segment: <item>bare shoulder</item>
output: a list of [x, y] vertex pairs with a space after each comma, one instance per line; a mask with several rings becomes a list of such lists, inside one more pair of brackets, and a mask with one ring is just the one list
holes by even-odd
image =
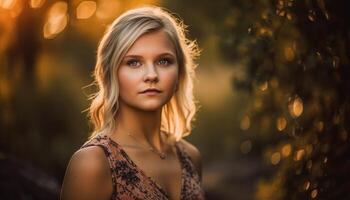
[[79, 150], [74, 153], [71, 158], [69, 162], [63, 182], [61, 193], [61, 200], [72, 200], [79, 199], [84, 200], [105, 199], [109, 199], [112, 192], [112, 187], [111, 176], [108, 161], [106, 157], [102, 148], [97, 146], [91, 146]]
[[201, 179], [202, 173], [202, 159], [201, 154], [197, 147], [192, 144], [186, 140], [182, 138], [179, 142], [180, 142], [185, 149], [186, 152], [188, 153], [192, 160], [196, 168], [198, 173], [199, 173]]

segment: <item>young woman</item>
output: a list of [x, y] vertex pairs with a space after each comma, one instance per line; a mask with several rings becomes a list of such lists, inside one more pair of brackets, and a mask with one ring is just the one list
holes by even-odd
[[186, 39], [183, 24], [170, 13], [158, 7], [143, 7], [127, 11], [116, 19], [107, 30], [98, 47], [97, 62], [94, 74], [99, 90], [93, 99], [90, 109], [90, 117], [94, 127], [94, 131], [90, 138], [72, 157], [68, 165], [62, 188], [61, 195], [62, 200], [146, 199], [199, 199], [204, 199], [204, 192], [201, 185], [201, 160], [199, 151], [191, 144], [181, 138], [191, 133], [191, 125], [196, 109], [193, 94], [193, 82], [195, 65], [192, 59], [199, 53], [195, 43]]

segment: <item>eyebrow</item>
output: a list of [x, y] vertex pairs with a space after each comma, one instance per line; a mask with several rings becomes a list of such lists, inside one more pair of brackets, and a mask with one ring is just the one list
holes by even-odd
[[[156, 56], [158, 58], [164, 56], [170, 56], [175, 57], [175, 55], [174, 54], [169, 52], [164, 52], [166, 53], [162, 53]], [[127, 57], [136, 58], [141, 58], [144, 56], [138, 55], [131, 55], [133, 54], [124, 56], [124, 58], [129, 58]]]

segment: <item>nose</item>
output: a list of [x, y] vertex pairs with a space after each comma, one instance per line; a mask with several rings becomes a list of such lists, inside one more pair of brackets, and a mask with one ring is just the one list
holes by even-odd
[[149, 64], [149, 66], [148, 64], [145, 71], [144, 80], [146, 82], [157, 82], [159, 81], [158, 76], [157, 70], [156, 69], [154, 65], [153, 64]]

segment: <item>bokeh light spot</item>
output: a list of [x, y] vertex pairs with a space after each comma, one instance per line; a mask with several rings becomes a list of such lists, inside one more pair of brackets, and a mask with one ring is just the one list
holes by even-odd
[[281, 156], [282, 155], [278, 152], [276, 152], [272, 154], [271, 157], [270, 162], [271, 160], [271, 164], [276, 165], [280, 162]]
[[295, 53], [293, 47], [289, 46], [286, 46], [284, 49], [284, 54], [285, 58], [287, 61], [291, 61], [294, 60], [295, 56]]
[[301, 149], [297, 151], [296, 152], [294, 156], [294, 161], [300, 161], [305, 154], [305, 150], [303, 149]]
[[292, 148], [290, 144], [285, 144], [282, 148], [281, 153], [282, 151], [282, 156], [285, 157], [287, 157], [291, 154]]
[[313, 189], [311, 193], [311, 198], [313, 198], [313, 199], [317, 197], [318, 192], [317, 189]]
[[240, 126], [241, 129], [244, 130], [248, 130], [250, 126], [250, 120], [249, 116], [244, 116], [241, 121]]
[[309, 189], [310, 185], [310, 181], [305, 181], [304, 185], [304, 189], [307, 190]]
[[282, 131], [286, 128], [287, 122], [285, 118], [283, 117], [279, 117], [276, 121], [276, 127], [278, 131]]
[[8, 10], [12, 9], [15, 5], [17, 1], [18, 0], [0, 0], [0, 7], [4, 9], [8, 9]]
[[60, 2], [56, 2], [54, 5], [53, 4], [49, 11], [47, 20], [44, 26], [44, 31], [43, 29], [44, 36], [45, 38], [50, 39], [54, 38], [57, 34], [64, 30], [66, 26], [68, 21], [67, 8], [67, 3], [62, 1], [58, 1]]
[[33, 8], [39, 8], [44, 4], [45, 0], [31, 0], [30, 2], [30, 6]]
[[259, 89], [262, 91], [266, 91], [268, 88], [268, 83], [269, 82], [265, 81], [259, 85]]
[[288, 104], [289, 111], [292, 117], [295, 118], [299, 117], [302, 114], [303, 110], [303, 102], [301, 98], [297, 96], [295, 97], [290, 99], [289, 102], [289, 106]]
[[95, 13], [96, 9], [96, 2], [92, 1], [82, 1], [78, 6], [76, 10], [76, 15], [77, 19], [87, 19], [89, 18]]

